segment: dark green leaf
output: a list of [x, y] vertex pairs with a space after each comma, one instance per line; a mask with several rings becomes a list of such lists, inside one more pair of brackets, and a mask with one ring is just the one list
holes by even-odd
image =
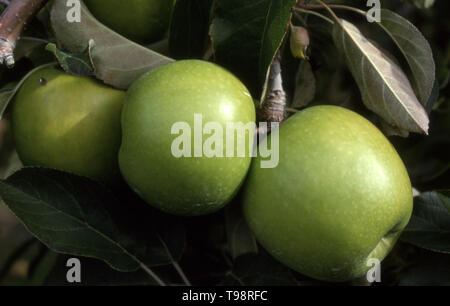
[[117, 245], [118, 234], [116, 227], [108, 213], [99, 203], [109, 203], [116, 200], [110, 193], [98, 188], [87, 179], [81, 178], [41, 169], [33, 169], [29, 168], [18, 172], [0, 183], [0, 194], [7, 205], [32, 233], [55, 251], [78, 255], [84, 255], [103, 259], [113, 266], [120, 270], [128, 271], [138, 269], [138, 263], [129, 256]]
[[427, 106], [433, 87], [435, 80], [435, 65], [431, 48], [428, 42], [421, 33], [411, 22], [399, 15], [387, 9], [382, 9], [381, 14], [381, 22], [377, 23], [388, 33], [405, 57], [411, 69], [415, 84], [418, 90], [418, 96], [420, 101], [423, 106]]
[[311, 64], [308, 61], [304, 60], [300, 63], [296, 77], [296, 86], [294, 96], [292, 102], [291, 107], [295, 108], [299, 108], [307, 106], [314, 98], [316, 91], [316, 79], [312, 70]]
[[72, 54], [62, 51], [57, 48], [55, 44], [51, 43], [46, 46], [46, 50], [52, 52], [55, 56], [63, 70], [69, 73], [78, 75], [82, 76], [93, 75], [94, 69], [92, 66], [89, 55], [89, 48], [81, 54]]
[[437, 252], [446, 253], [450, 253], [450, 191], [444, 191], [440, 192], [431, 192], [423, 193], [419, 196], [415, 198], [413, 214], [409, 223], [402, 234], [401, 239], [418, 247]]
[[291, 9], [297, 0], [215, 0], [215, 17], [210, 32], [217, 62], [234, 72], [247, 86], [255, 98], [261, 98], [271, 64], [286, 34], [291, 16]]
[[394, 62], [381, 50], [366, 38], [356, 26], [345, 20], [340, 19], [335, 25], [333, 31], [333, 40], [340, 51], [345, 55], [347, 64], [359, 87], [364, 104], [371, 110], [379, 115], [389, 124], [402, 130], [420, 133], [428, 133], [429, 120], [425, 110], [418, 100], [407, 77], [398, 65]]
[[83, 3], [81, 5], [81, 18], [82, 22], [69, 22], [66, 17], [67, 13], [66, 1], [54, 1], [51, 12], [51, 22], [57, 39], [64, 49], [69, 51], [75, 54], [84, 52], [88, 47], [92, 39], [94, 43], [91, 52], [92, 63], [95, 68], [95, 75], [106, 83], [121, 89], [126, 89], [138, 78], [143, 74], [162, 65], [172, 62], [173, 60], [135, 43], [119, 35], [103, 25], [94, 18]]
[[208, 33], [210, 22], [210, 13], [213, 0], [178, 0], [175, 5], [170, 28], [169, 41], [169, 45], [170, 55], [177, 59], [194, 58], [202, 58], [209, 38]]
[[105, 261], [115, 269], [123, 271], [134, 271], [140, 266], [150, 267], [172, 263], [179, 259], [184, 249], [184, 231], [178, 220], [170, 220], [165, 216], [159, 215], [146, 204], [136, 203], [130, 197], [128, 202], [120, 202], [115, 195], [101, 185], [89, 179], [54, 170], [41, 168], [24, 168], [7, 179], [0, 181], [0, 194], [7, 205], [33, 234], [55, 251], [75, 255], [97, 258]]

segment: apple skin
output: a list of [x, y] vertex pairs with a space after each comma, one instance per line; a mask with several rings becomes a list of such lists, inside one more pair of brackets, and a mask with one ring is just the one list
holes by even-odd
[[120, 34], [134, 41], [146, 43], [154, 41], [162, 37], [168, 28], [173, 5], [173, 1], [169, 0], [84, 0], [91, 13], [101, 22], [108, 27]]
[[[135, 82], [128, 91], [122, 117], [122, 143], [119, 153], [119, 163], [122, 175], [134, 191], [150, 204], [159, 209], [168, 213], [187, 216], [204, 215], [217, 211], [230, 201], [241, 185], [252, 161], [248, 153], [245, 157], [222, 158], [218, 157], [173, 157], [171, 149], [172, 141], [180, 135], [170, 133], [172, 125], [177, 122], [187, 122], [194, 136], [194, 113], [203, 115], [203, 124], [213, 121], [218, 123], [225, 129], [226, 122], [241, 122], [246, 123], [255, 121], [255, 111], [252, 98], [245, 86], [228, 71], [214, 64], [198, 60], [184, 60], [162, 66], [148, 73]], [[253, 144], [253, 135], [246, 134], [246, 138]], [[203, 141], [210, 136], [204, 134]]]
[[28, 78], [20, 88], [13, 104], [12, 113], [12, 130], [17, 151], [22, 162], [28, 166], [41, 166], [65, 171], [92, 178], [104, 182], [111, 182], [120, 176], [117, 159], [117, 155], [121, 140], [120, 116], [125, 96], [125, 92], [108, 87], [91, 78], [74, 76], [55, 69], [42, 69], [37, 71]]
[[[364, 275], [371, 267], [366, 266], [367, 259], [376, 258], [381, 261], [390, 251], [409, 220], [412, 212], [412, 188], [405, 166], [394, 148], [381, 132], [366, 119], [350, 110], [335, 106], [315, 106], [299, 112], [280, 125], [280, 158], [278, 167], [271, 169], [260, 169], [260, 156], [253, 161], [243, 192], [243, 210], [246, 220], [259, 242], [272, 256], [299, 273], [321, 280], [335, 282], [347, 281]], [[263, 141], [271, 142], [270, 137]]]

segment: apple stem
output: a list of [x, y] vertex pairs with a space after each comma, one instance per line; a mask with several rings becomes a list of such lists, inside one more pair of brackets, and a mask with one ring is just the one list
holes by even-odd
[[26, 24], [44, 5], [49, 0], [12, 0], [4, 11], [0, 17], [0, 64], [5, 64], [8, 68], [12, 68], [15, 64], [13, 52], [17, 42]]
[[[280, 49], [276, 55], [270, 69], [269, 82], [269, 90], [267, 94], [264, 102], [260, 111], [260, 119], [268, 123], [275, 122], [281, 123], [287, 118], [286, 105], [286, 94], [283, 87], [283, 83], [281, 71], [281, 54]], [[259, 130], [260, 133], [270, 133], [270, 126], [268, 126], [268, 131], [263, 131]]]

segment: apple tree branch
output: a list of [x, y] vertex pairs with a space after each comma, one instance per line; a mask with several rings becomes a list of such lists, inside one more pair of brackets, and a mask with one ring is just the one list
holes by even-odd
[[15, 64], [13, 52], [17, 42], [20, 38], [20, 36], [23, 31], [26, 24], [44, 5], [49, 0], [12, 0], [6, 8], [0, 17], [0, 64], [4, 64], [8, 67], [12, 67]]

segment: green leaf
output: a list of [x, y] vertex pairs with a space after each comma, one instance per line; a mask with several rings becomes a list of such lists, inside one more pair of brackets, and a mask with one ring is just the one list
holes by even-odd
[[387, 9], [381, 9], [381, 22], [377, 23], [386, 31], [396, 44], [405, 57], [410, 67], [415, 84], [418, 90], [418, 96], [420, 101], [423, 106], [426, 106], [432, 92], [436, 76], [435, 65], [431, 48], [428, 42], [417, 28], [405, 18]]
[[89, 179], [51, 169], [37, 168], [24, 168], [5, 180], [0, 180], [0, 195], [7, 205], [32, 233], [53, 250], [58, 252], [101, 259], [119, 271], [133, 271], [141, 267], [147, 268], [171, 263], [178, 260], [184, 250], [185, 237], [184, 230], [178, 220], [170, 220], [154, 211], [148, 204], [136, 202], [133, 198], [127, 197], [127, 202], [119, 201], [117, 197], [103, 186]]
[[431, 192], [423, 193], [419, 196], [415, 198], [413, 214], [409, 223], [402, 234], [401, 239], [418, 247], [436, 252], [445, 253], [450, 253], [450, 191], [446, 190], [447, 191], [435, 192]]
[[292, 286], [297, 285], [292, 273], [288, 268], [277, 261], [264, 252], [260, 252], [259, 254], [249, 254], [241, 256], [236, 260], [233, 269], [227, 275], [221, 284], [227, 286]]
[[400, 67], [364, 36], [358, 28], [350, 22], [341, 19], [333, 26], [333, 39], [337, 47], [345, 56], [347, 64], [360, 90], [364, 104], [371, 110], [379, 115], [389, 124], [397, 128], [411, 132], [423, 133], [427, 134], [429, 122], [428, 116], [424, 108], [418, 100], [407, 77]]
[[47, 50], [53, 53], [61, 66], [65, 72], [82, 76], [93, 75], [94, 69], [92, 66], [89, 55], [90, 53], [89, 46], [87, 50], [81, 54], [72, 54], [62, 51], [57, 48], [55, 44], [51, 43], [46, 46], [46, 50]]
[[299, 108], [307, 106], [314, 98], [316, 91], [316, 79], [314, 74], [312, 70], [311, 64], [306, 60], [302, 60], [299, 65], [298, 71], [296, 77], [296, 84], [294, 96], [292, 102], [291, 107], [295, 108]]
[[81, 22], [76, 22], [70, 23], [67, 19], [67, 7], [65, 1], [53, 1], [51, 13], [51, 23], [57, 40], [65, 50], [75, 54], [84, 52], [88, 47], [91, 40], [95, 41], [91, 51], [91, 55], [96, 77], [108, 84], [122, 89], [126, 89], [138, 78], [143, 74], [162, 65], [173, 62], [173, 60], [135, 43], [114, 32], [103, 25], [93, 17], [83, 3], [81, 5]]
[[177, 59], [196, 58], [202, 58], [208, 42], [208, 33], [210, 22], [210, 14], [213, 0], [178, 0], [175, 5], [173, 12], [169, 36], [169, 47], [170, 55]]
[[239, 77], [247, 86], [254, 97], [261, 98], [269, 73], [269, 69], [278, 50], [286, 34], [291, 16], [291, 9], [297, 1], [295, 0], [215, 0], [215, 17], [210, 32], [213, 43], [214, 52], [217, 62], [229, 69]]

